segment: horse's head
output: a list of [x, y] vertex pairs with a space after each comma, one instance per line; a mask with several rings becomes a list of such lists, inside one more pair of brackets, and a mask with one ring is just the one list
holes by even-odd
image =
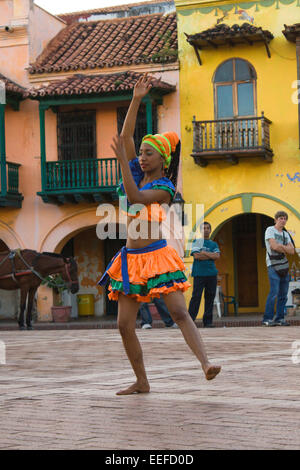
[[77, 264], [74, 258], [72, 257], [70, 258], [64, 258], [65, 268], [61, 273], [63, 278], [65, 282], [72, 294], [76, 294], [79, 290], [78, 271]]

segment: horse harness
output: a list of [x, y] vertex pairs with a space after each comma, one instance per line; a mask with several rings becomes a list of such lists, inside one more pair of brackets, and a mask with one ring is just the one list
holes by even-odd
[[[34, 259], [32, 265], [34, 266], [30, 266], [26, 261], [21, 254], [20, 248], [15, 250], [11, 250], [5, 258], [1, 261], [0, 266], [8, 259], [11, 261], [12, 268], [12, 272], [8, 274], [0, 276], [0, 280], [12, 277], [11, 278], [18, 284], [20, 284], [16, 277], [17, 276], [25, 275], [34, 274], [43, 281], [46, 280], [35, 270], [35, 266], [38, 260], [42, 253], [38, 253]], [[28, 269], [26, 270], [16, 270], [15, 261], [16, 254], [20, 258]], [[72, 284], [76, 281], [72, 281], [69, 270], [70, 263], [65, 263], [66, 273], [70, 284]]]

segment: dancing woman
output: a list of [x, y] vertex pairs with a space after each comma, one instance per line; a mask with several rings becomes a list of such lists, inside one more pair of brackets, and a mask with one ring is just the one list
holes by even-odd
[[[136, 319], [140, 302], [148, 302], [154, 297], [158, 297], [162, 294], [171, 316], [180, 328], [186, 342], [200, 362], [207, 381], [212, 379], [220, 372], [221, 367], [212, 365], [208, 360], [200, 334], [188, 312], [183, 294], [190, 286], [184, 273], [185, 266], [175, 249], [169, 246], [156, 229], [165, 216], [163, 205], [170, 204], [174, 196], [178, 170], [180, 142], [175, 132], [145, 136], [142, 141], [138, 158], [136, 156], [133, 137], [138, 110], [142, 99], [151, 89], [150, 79], [146, 74], [138, 80], [135, 86], [132, 100], [128, 110], [121, 134], [113, 139], [112, 148], [120, 164], [122, 173], [122, 182], [119, 188], [119, 195], [127, 195], [128, 236], [126, 246], [113, 259], [99, 282], [102, 286], [110, 277], [109, 298], [118, 301], [118, 326], [127, 355], [136, 376], [136, 382], [127, 388], [118, 392], [117, 395], [124, 395], [149, 392], [150, 388], [144, 365], [142, 350], [135, 331]], [[131, 236], [131, 224], [137, 219], [147, 221], [149, 236], [142, 238]], [[142, 210], [137, 209], [138, 204], [142, 205]], [[153, 233], [159, 234], [153, 237]]]

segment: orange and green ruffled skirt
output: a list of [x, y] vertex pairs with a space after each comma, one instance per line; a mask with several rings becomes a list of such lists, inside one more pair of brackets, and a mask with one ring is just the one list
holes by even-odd
[[107, 269], [99, 284], [103, 285], [102, 279], [107, 275], [110, 279], [109, 292], [108, 299], [117, 301], [120, 293], [122, 293], [140, 302], [150, 302], [152, 298], [158, 297], [162, 294], [167, 294], [177, 291], [186, 291], [191, 285], [184, 274], [185, 266], [175, 249], [167, 245], [166, 240], [161, 240], [141, 249], [129, 249], [124, 247], [115, 257]]

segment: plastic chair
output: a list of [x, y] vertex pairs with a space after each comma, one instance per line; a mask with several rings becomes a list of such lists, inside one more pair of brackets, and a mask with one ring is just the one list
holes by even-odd
[[294, 308], [294, 305], [285, 305], [284, 310], [284, 317], [288, 314], [287, 309]]
[[237, 302], [235, 297], [233, 296], [229, 296], [225, 295], [221, 292], [220, 291], [220, 295], [223, 302], [224, 308], [224, 316], [227, 316], [228, 314], [228, 305], [233, 304], [234, 306], [234, 313], [236, 317], [238, 314], [238, 302]]
[[221, 290], [220, 286], [217, 286], [216, 293], [214, 300], [214, 305], [216, 305], [217, 309], [217, 313], [220, 318], [221, 318], [222, 315], [221, 310], [221, 305], [220, 298]]

